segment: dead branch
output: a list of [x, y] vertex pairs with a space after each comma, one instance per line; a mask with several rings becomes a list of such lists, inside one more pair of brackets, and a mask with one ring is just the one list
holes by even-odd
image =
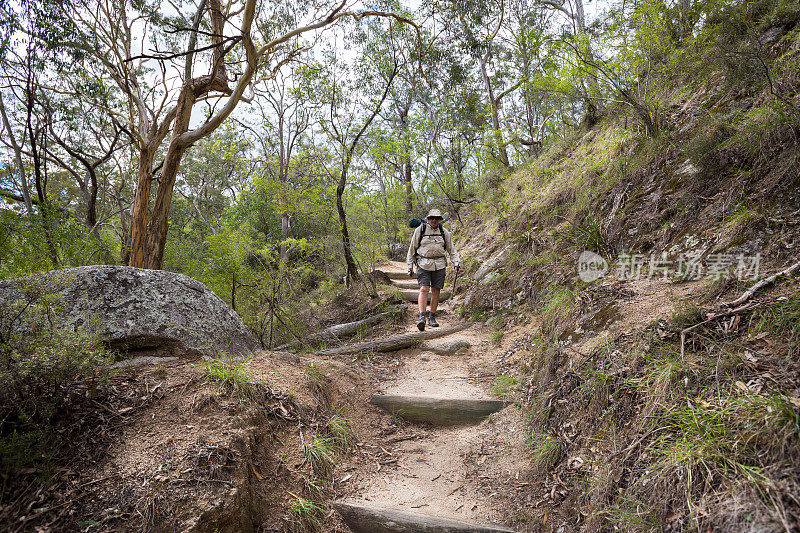
[[738, 298], [730, 302], [723, 304], [727, 307], [731, 307], [738, 306], [749, 300], [758, 290], [775, 282], [779, 277], [787, 277], [799, 269], [800, 269], [800, 262], [797, 262], [784, 270], [761, 280], [756, 283], [747, 290]]

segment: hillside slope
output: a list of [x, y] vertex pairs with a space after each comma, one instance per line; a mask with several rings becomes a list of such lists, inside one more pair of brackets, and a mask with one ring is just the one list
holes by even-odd
[[[489, 321], [505, 350], [500, 369], [512, 399], [527, 412], [529, 490], [518, 495], [517, 529], [532, 531], [670, 530], [787, 531], [800, 529], [800, 476], [794, 459], [800, 449], [800, 286], [798, 269], [732, 304], [751, 285], [800, 261], [800, 117], [777, 101], [768, 84], [753, 84], [722, 68], [695, 77], [702, 65], [690, 64], [663, 95], [666, 129], [656, 139], [636, 132], [625, 109], [611, 109], [600, 123], [549, 148], [530, 165], [507, 176], [487, 177], [489, 194], [468, 212], [462, 212], [458, 235], [469, 274], [462, 294], [465, 315]], [[787, 68], [777, 82], [798, 105], [798, 31], [775, 26], [761, 33], [760, 42]]]

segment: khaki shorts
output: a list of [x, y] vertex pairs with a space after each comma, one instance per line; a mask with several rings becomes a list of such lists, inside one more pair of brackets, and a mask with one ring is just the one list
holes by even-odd
[[417, 279], [420, 286], [428, 286], [439, 289], [443, 288], [445, 281], [446, 273], [446, 269], [442, 269], [430, 271], [419, 268], [417, 270]]

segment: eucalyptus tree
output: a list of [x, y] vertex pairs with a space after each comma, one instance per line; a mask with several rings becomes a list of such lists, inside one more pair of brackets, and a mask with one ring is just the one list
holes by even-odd
[[7, 152], [13, 154], [13, 166], [16, 172], [10, 173], [9, 186], [0, 193], [4, 197], [24, 204], [26, 213], [38, 215], [47, 246], [47, 250], [52, 266], [61, 266], [57, 244], [53, 235], [60, 209], [47, 194], [49, 177], [47, 152], [48, 128], [51, 118], [48, 108], [49, 95], [44, 86], [49, 75], [60, 70], [69, 58], [59, 45], [73, 29], [70, 19], [58, 15], [58, 4], [50, 0], [23, 0], [19, 2], [0, 2], [0, 116], [3, 134], [0, 139]]
[[273, 154], [267, 168], [271, 172], [279, 187], [278, 198], [281, 223], [280, 264], [285, 266], [288, 261], [288, 251], [287, 240], [293, 236], [292, 225], [293, 210], [290, 177], [295, 170], [293, 166], [293, 157], [313, 124], [316, 102], [312, 99], [306, 98], [307, 93], [301, 85], [309, 80], [303, 73], [303, 68], [300, 66], [289, 74], [280, 74], [265, 84], [263, 91], [265, 104], [260, 106], [262, 126], [268, 130], [260, 137], [265, 154]]
[[398, 165], [398, 177], [405, 190], [405, 204], [407, 216], [412, 213], [414, 201], [413, 173], [414, 159], [413, 151], [415, 130], [412, 126], [414, 111], [426, 97], [427, 84], [423, 74], [429, 71], [431, 66], [429, 61], [432, 57], [428, 45], [431, 39], [427, 31], [423, 28], [421, 37], [409, 26], [396, 25], [384, 34], [377, 33], [370, 38], [376, 41], [386, 41], [380, 46], [387, 46], [395, 50], [400, 68], [390, 89], [385, 117], [392, 126], [396, 142]]
[[[343, 251], [346, 267], [346, 279], [348, 283], [361, 278], [352, 251], [352, 244], [343, 199], [351, 166], [354, 160], [362, 152], [366, 133], [386, 102], [395, 79], [401, 67], [402, 59], [392, 38], [387, 41], [368, 39], [384, 30], [382, 21], [369, 21], [373, 31], [354, 34], [361, 43], [363, 55], [356, 61], [348, 63], [337, 52], [335, 48], [329, 50], [323, 68], [318, 72], [321, 76], [320, 85], [323, 89], [323, 98], [327, 108], [321, 115], [321, 125], [338, 154], [336, 205], [341, 228]], [[392, 35], [392, 26], [403, 22], [388, 21], [388, 34]]]
[[[131, 131], [138, 152], [137, 181], [131, 215], [129, 265], [138, 267], [161, 268], [168, 229], [170, 207], [180, 164], [187, 149], [222, 125], [240, 104], [252, 100], [254, 84], [273, 75], [297, 56], [302, 48], [310, 45], [300, 40], [304, 34], [323, 29], [346, 17], [393, 16], [389, 13], [373, 11], [358, 12], [348, 9], [346, 1], [332, 7], [326, 2], [302, 2], [298, 4], [268, 4], [253, 0], [196, 0], [185, 13], [156, 1], [102, 0], [79, 0], [65, 6], [76, 23], [76, 46], [100, 62], [126, 99], [122, 110], [106, 109]], [[151, 189], [157, 180], [154, 204], [150, 205]], [[204, 110], [204, 118], [193, 116], [198, 108]], [[164, 157], [159, 163], [156, 159], [162, 152]]]
[[[99, 197], [102, 188], [107, 190], [110, 184], [104, 168], [109, 162], [116, 151], [123, 149], [130, 140], [124, 129], [112, 116], [92, 114], [91, 106], [78, 99], [66, 99], [53, 103], [50, 110], [52, 119], [48, 124], [49, 136], [53, 142], [45, 146], [47, 157], [70, 174], [76, 182], [83, 204], [83, 223], [98, 240], [102, 241], [99, 229], [101, 221], [107, 218], [105, 211], [102, 217], [97, 215], [102, 201]], [[97, 88], [99, 99], [107, 101], [104, 85], [98, 83]], [[102, 206], [106, 212], [110, 206]], [[110, 262], [110, 258], [106, 252], [106, 260]]]
[[507, 145], [503, 132], [503, 113], [502, 109], [503, 99], [523, 85], [524, 79], [513, 79], [508, 67], [508, 61], [510, 54], [499, 37], [507, 22], [507, 6], [504, 0], [481, 0], [464, 5], [456, 4], [449, 16], [453, 18], [450, 27], [455, 39], [461, 43], [467, 55], [475, 59], [479, 67], [479, 74], [485, 89], [491, 123], [491, 137], [497, 161], [505, 167], [511, 166]]

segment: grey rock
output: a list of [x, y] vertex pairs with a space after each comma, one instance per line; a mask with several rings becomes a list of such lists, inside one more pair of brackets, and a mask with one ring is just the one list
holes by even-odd
[[426, 353], [422, 353], [424, 354], [421, 354], [420, 358], [422, 361], [426, 361], [426, 362], [431, 360], [430, 354]]
[[405, 261], [408, 248], [408, 246], [399, 243], [395, 243], [391, 245], [391, 259], [397, 261]]
[[433, 352], [440, 355], [453, 355], [463, 351], [465, 351], [471, 347], [471, 343], [465, 339], [450, 339], [452, 340], [436, 341], [425, 341], [420, 344], [421, 349]]
[[179, 357], [165, 357], [143, 356], [139, 356], [117, 362], [111, 365], [111, 368], [126, 368], [167, 363], [179, 360]]
[[47, 272], [32, 279], [0, 281], [0, 297], [7, 300], [24, 298], [20, 287], [42, 278], [51, 292], [59, 298], [58, 319], [67, 327], [77, 327], [89, 322], [96, 325], [102, 338], [111, 348], [123, 351], [146, 351], [148, 355], [169, 356], [215, 356], [222, 353], [246, 355], [259, 348], [259, 343], [238, 315], [222, 300], [202, 283], [184, 275], [165, 271], [140, 269], [124, 266], [98, 265]]
[[488, 274], [495, 269], [504, 255], [511, 246], [512, 245], [507, 245], [498, 253], [488, 260], [484, 262], [475, 274], [474, 278], [476, 282], [480, 283], [483, 279]]

